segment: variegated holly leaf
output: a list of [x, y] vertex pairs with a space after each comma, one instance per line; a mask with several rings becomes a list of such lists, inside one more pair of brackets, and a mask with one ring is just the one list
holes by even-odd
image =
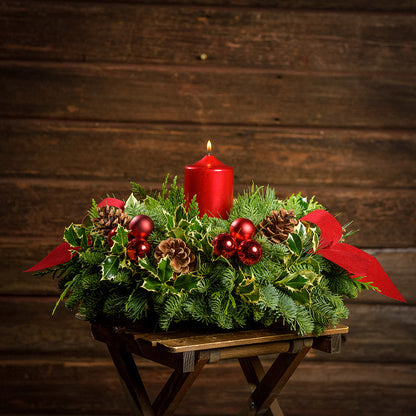
[[300, 270], [294, 273], [288, 274], [283, 278], [276, 282], [279, 286], [283, 286], [292, 291], [300, 291], [312, 285], [316, 280], [320, 278], [320, 275], [311, 270]]
[[64, 240], [73, 247], [79, 247], [81, 243], [81, 238], [78, 234], [76, 228], [74, 224], [71, 224], [69, 227], [65, 228], [64, 235]]
[[133, 217], [139, 214], [140, 210], [140, 203], [132, 193], [127, 200], [125, 204], [124, 212], [128, 214], [129, 216]]
[[185, 290], [187, 292], [197, 288], [199, 279], [194, 275], [190, 274], [182, 274], [177, 277], [173, 284], [174, 288], [178, 290], [179, 291]]
[[255, 303], [259, 301], [260, 297], [260, 293], [259, 288], [256, 284], [255, 282], [255, 278], [253, 277], [250, 278], [244, 277], [238, 285], [236, 285], [236, 290], [239, 295], [246, 301], [250, 303]]
[[161, 259], [156, 267], [152, 263], [149, 258], [146, 257], [138, 260], [138, 265], [142, 268], [146, 270], [150, 273], [151, 277], [157, 280], [162, 284], [167, 282], [173, 278], [174, 271], [171, 265], [170, 266], [170, 261], [169, 257], [165, 257]]
[[115, 255], [119, 255], [125, 251], [126, 246], [128, 242], [128, 234], [129, 232], [123, 227], [124, 226], [118, 225], [117, 229], [116, 234], [112, 237], [113, 245], [111, 248], [111, 253]]
[[303, 245], [301, 237], [298, 234], [294, 233], [290, 233], [287, 239], [287, 244], [291, 252], [299, 256], [302, 254], [303, 249]]
[[120, 260], [118, 256], [114, 255], [111, 255], [106, 257], [101, 266], [102, 272], [102, 279], [100, 280], [112, 280], [118, 275], [120, 264]]

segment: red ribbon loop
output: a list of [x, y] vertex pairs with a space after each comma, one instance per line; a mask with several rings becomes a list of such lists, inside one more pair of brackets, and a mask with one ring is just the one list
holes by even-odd
[[[35, 265], [29, 269], [24, 272], [33, 272], [38, 271], [59, 265], [68, 262], [73, 257], [71, 251], [75, 250], [79, 250], [79, 248], [70, 246], [67, 242], [64, 242], [51, 251], [48, 255]], [[109, 206], [113, 206], [120, 209], [124, 210], [124, 201], [114, 198], [106, 198], [100, 202], [97, 207]]]
[[106, 198], [100, 202], [97, 206], [98, 207], [111, 206], [124, 210], [125, 205], [123, 201], [115, 198]]
[[351, 245], [339, 242], [342, 236], [342, 227], [332, 215], [326, 211], [318, 209], [301, 218], [301, 221], [311, 222], [319, 227], [321, 232], [320, 242], [317, 253], [348, 271], [352, 277], [362, 277], [361, 281], [366, 282], [370, 282], [379, 289], [382, 294], [391, 298], [404, 302], [406, 301], [395, 286], [379, 263], [376, 258], [363, 251]]

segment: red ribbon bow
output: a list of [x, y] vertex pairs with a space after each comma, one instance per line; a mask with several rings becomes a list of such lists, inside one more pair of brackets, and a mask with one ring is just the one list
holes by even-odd
[[[73, 251], [79, 250], [79, 247], [74, 247], [70, 246], [67, 242], [64, 242], [51, 251], [48, 255], [35, 265], [29, 269], [24, 272], [33, 272], [56, 266], [67, 262], [71, 259], [73, 255]], [[118, 199], [112, 198], [106, 198], [98, 204], [97, 207], [109, 206], [113, 206], [120, 209], [124, 210], [124, 202]]]
[[407, 302], [406, 301], [395, 286], [379, 263], [376, 258], [361, 250], [348, 244], [338, 242], [342, 239], [342, 228], [338, 221], [328, 212], [320, 209], [318, 209], [301, 218], [301, 221], [311, 222], [320, 228], [321, 234], [319, 246], [316, 252], [351, 273], [351, 277], [363, 277], [360, 281], [367, 282], [372, 282], [380, 291], [384, 295], [403, 302]]

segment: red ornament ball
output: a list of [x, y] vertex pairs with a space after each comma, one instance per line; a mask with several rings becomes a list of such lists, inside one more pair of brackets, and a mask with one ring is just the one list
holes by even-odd
[[234, 255], [237, 249], [237, 243], [235, 239], [229, 234], [225, 233], [221, 233], [214, 238], [212, 243], [214, 248], [214, 254], [217, 256], [222, 256], [228, 259]]
[[127, 255], [129, 259], [135, 262], [137, 262], [139, 258], [143, 258], [151, 253], [151, 249], [150, 245], [146, 240], [142, 239], [135, 238], [128, 243], [126, 247], [127, 251]]
[[131, 234], [135, 237], [141, 239], [146, 239], [150, 235], [154, 228], [154, 224], [152, 219], [145, 215], [137, 215], [130, 221], [129, 226], [130, 231], [131, 229]]
[[112, 239], [112, 237], [116, 235], [117, 231], [117, 228], [112, 228], [108, 234], [107, 241], [110, 247], [112, 247], [114, 243]]
[[255, 264], [259, 262], [262, 257], [262, 248], [260, 244], [256, 241], [252, 240], [244, 240], [239, 244], [237, 252], [238, 252], [238, 256], [241, 262], [245, 264], [250, 266]]
[[231, 236], [235, 238], [238, 244], [239, 243], [244, 240], [248, 240], [253, 238], [256, 232], [256, 228], [252, 222], [248, 219], [244, 218], [238, 218], [231, 223], [230, 228], [230, 232]]

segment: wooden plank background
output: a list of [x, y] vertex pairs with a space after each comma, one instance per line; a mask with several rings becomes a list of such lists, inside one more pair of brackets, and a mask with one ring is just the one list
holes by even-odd
[[[0, 213], [4, 230], [0, 237], [1, 274], [0, 287], [0, 412], [5, 415], [129, 415], [129, 411], [115, 371], [103, 344], [92, 340], [88, 326], [60, 307], [53, 318], [50, 314], [58, 294], [55, 282], [22, 273], [61, 241], [64, 226], [83, 217], [91, 202], [113, 192], [125, 199], [130, 191], [129, 180], [138, 182], [149, 188], [159, 188], [167, 173], [175, 174], [182, 184], [184, 166], [203, 156], [206, 139], [212, 138], [216, 157], [235, 168], [236, 193], [254, 182], [275, 187], [281, 198], [300, 191], [307, 196], [314, 196], [345, 223], [354, 218], [354, 226], [361, 230], [349, 241], [376, 256], [408, 302], [404, 305], [376, 293], [365, 293], [349, 303], [351, 314], [347, 323], [351, 329], [340, 355], [332, 356], [312, 351], [283, 392], [281, 403], [286, 415], [413, 415], [416, 411], [416, 218], [416, 1], [402, 1], [230, 0], [110, 0], [100, 1], [58, 0], [0, 0]], [[177, 415], [235, 415], [249, 392], [236, 362], [230, 361], [208, 366], [178, 411]], [[168, 373], [166, 369], [140, 359], [152, 396]]]

